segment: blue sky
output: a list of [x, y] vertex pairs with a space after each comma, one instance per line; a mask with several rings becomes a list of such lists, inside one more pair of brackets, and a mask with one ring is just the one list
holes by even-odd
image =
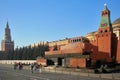
[[4, 37], [4, 30], [7, 20], [8, 20], [11, 31], [12, 39], [13, 39], [15, 43], [15, 47], [18, 46], [18, 47], [27, 46], [31, 44], [37, 43], [41, 41], [53, 41], [61, 39], [80, 36], [84, 36], [89, 32], [95, 31], [98, 29], [100, 21], [101, 15], [101, 11], [102, 11], [104, 7], [104, 3], [107, 3], [107, 5], [109, 9], [111, 12], [111, 20], [112, 22], [116, 19], [120, 17], [120, 9], [119, 11], [120, 5], [120, 0], [0, 0], [0, 42]]

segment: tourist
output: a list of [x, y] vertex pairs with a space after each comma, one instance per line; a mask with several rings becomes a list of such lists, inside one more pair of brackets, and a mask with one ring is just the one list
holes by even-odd
[[29, 66], [31, 66], [31, 71], [33, 74], [33, 69], [34, 65], [33, 63]]
[[41, 74], [42, 70], [42, 64], [40, 64], [39, 67], [40, 68], [39, 71]]
[[14, 71], [17, 67], [17, 63], [15, 61], [14, 66]]

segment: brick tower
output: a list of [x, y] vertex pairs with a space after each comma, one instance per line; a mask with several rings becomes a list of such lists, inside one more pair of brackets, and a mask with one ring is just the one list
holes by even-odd
[[4, 39], [2, 41], [1, 45], [2, 51], [5, 51], [14, 50], [14, 41], [11, 41], [11, 37], [10, 30], [8, 22], [7, 22], [5, 30]]
[[97, 44], [98, 48], [98, 54], [99, 56], [98, 57], [103, 59], [107, 59], [107, 61], [110, 61], [112, 56], [112, 39], [114, 35], [113, 33], [110, 17], [110, 11], [108, 9], [106, 3], [104, 6], [104, 10], [102, 11], [100, 25], [98, 31], [96, 35]]

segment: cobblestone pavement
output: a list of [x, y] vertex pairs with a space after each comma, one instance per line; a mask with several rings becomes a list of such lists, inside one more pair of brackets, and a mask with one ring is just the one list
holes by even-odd
[[111, 79], [107, 78], [109, 79], [102, 78], [102, 79], [98, 77], [90, 77], [86, 76], [74, 75], [57, 73], [45, 72], [39, 73], [37, 72], [33, 73], [32, 74], [30, 70], [14, 70], [13, 68], [1, 66], [1, 63], [0, 65], [0, 80], [114, 80], [112, 79]]

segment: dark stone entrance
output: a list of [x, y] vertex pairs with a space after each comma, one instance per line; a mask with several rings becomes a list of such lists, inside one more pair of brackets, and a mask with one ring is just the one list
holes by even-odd
[[58, 58], [58, 66], [62, 66], [62, 59], [64, 58]]

